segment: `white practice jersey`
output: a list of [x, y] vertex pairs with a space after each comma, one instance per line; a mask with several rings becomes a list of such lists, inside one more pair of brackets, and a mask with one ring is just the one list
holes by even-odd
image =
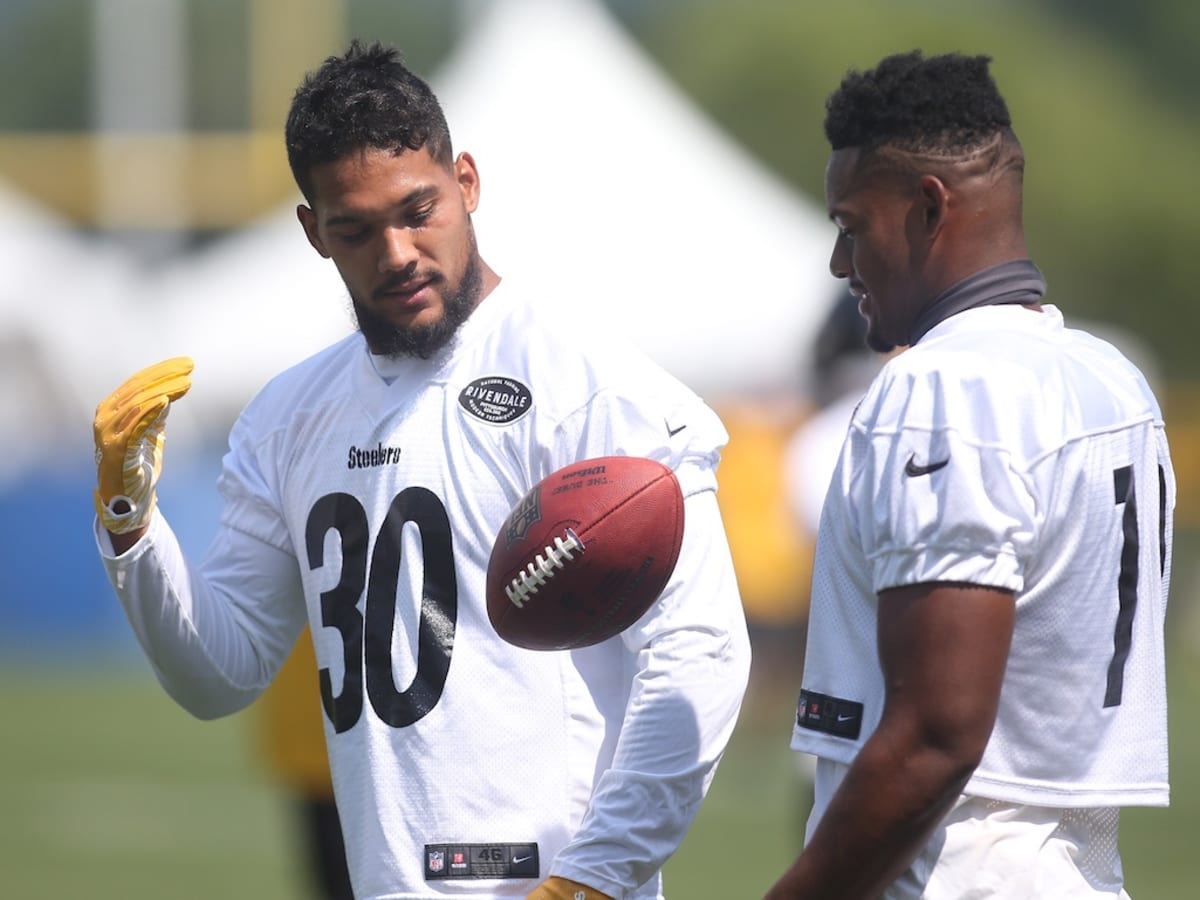
[[[362, 900], [522, 896], [550, 873], [582, 881], [618, 898], [660, 898], [659, 868], [683, 839], [734, 724], [748, 674], [749, 648], [736, 582], [715, 499], [717, 463], [727, 434], [716, 416], [698, 397], [626, 345], [591, 338], [592, 322], [551, 317], [504, 283], [489, 295], [464, 325], [452, 349], [430, 360], [381, 361], [370, 356], [360, 335], [352, 336], [275, 378], [251, 401], [234, 428], [219, 485], [225, 499], [221, 530], [204, 563], [188, 574], [165, 521], [157, 515], [148, 538], [107, 567], [158, 676], [173, 696], [198, 715], [222, 715], [254, 699], [278, 670], [306, 619], [312, 626], [332, 771], [355, 894]], [[572, 652], [533, 652], [504, 644], [489, 625], [484, 597], [486, 565], [495, 536], [513, 505], [540, 479], [566, 464], [602, 455], [636, 455], [657, 459], [674, 469], [685, 496], [685, 538], [678, 565], [660, 601], [627, 632], [597, 646]]]
[[1015, 591], [1016, 621], [995, 726], [981, 762], [965, 789], [966, 795], [1049, 808], [1166, 805], [1168, 798], [1164, 632], [1175, 486], [1160, 410], [1142, 375], [1112, 345], [1065, 326], [1059, 310], [1047, 305], [1040, 314], [1018, 306], [988, 306], [953, 315], [884, 367], [855, 412], [822, 515], [816, 553], [805, 670], [792, 747], [847, 766], [879, 722], [885, 692], [875, 642], [879, 590], [931, 581], [969, 583]]

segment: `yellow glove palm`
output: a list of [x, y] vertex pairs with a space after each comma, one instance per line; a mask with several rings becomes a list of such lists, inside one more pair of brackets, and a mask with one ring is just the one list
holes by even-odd
[[125, 534], [146, 526], [156, 505], [155, 488], [161, 472], [165, 422], [171, 402], [186, 394], [192, 384], [189, 377], [194, 365], [189, 357], [175, 357], [146, 368], [131, 377], [98, 405], [93, 425], [99, 485], [94, 494], [96, 511], [103, 526], [113, 534]]
[[613, 900], [613, 898], [579, 882], [555, 876], [551, 876], [532, 890], [525, 900]]

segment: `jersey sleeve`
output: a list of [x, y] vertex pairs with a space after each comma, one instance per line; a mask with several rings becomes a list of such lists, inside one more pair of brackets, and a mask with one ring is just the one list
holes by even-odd
[[635, 674], [613, 764], [601, 774], [581, 826], [552, 864], [551, 873], [583, 882], [614, 896], [622, 896], [652, 876], [679, 847], [702, 802], [735, 723], [748, 678], [750, 648], [731, 559], [714, 493], [706, 492], [687, 498], [684, 547], [670, 584], [653, 610], [622, 636], [632, 657]]
[[856, 414], [848, 437], [851, 466], [842, 469], [856, 530], [871, 568], [874, 591], [911, 584], [931, 582], [960, 582], [1014, 591], [1024, 588], [1024, 569], [1038, 532], [1035, 493], [1020, 453], [1024, 445], [1016, 399], [988, 397], [983, 381], [946, 382], [935, 369], [884, 377]]
[[242, 532], [285, 553], [292, 553], [292, 541], [279, 507], [280, 490], [270, 461], [279, 458], [281, 454], [276, 444], [281, 433], [278, 429], [268, 431], [266, 437], [256, 437], [253, 423], [260, 408], [271, 404], [270, 397], [265, 390], [255, 398], [239, 418], [230, 433], [230, 448], [223, 460], [217, 486], [224, 500], [221, 521], [225, 527]]
[[580, 408], [559, 421], [553, 440], [554, 467], [576, 460], [607, 455], [641, 456], [658, 460], [673, 469], [685, 498], [684, 536], [679, 559], [662, 596], [640, 620], [619, 636], [632, 682], [612, 764], [600, 775], [578, 830], [552, 863], [550, 872], [585, 883], [614, 896], [625, 896], [656, 873], [680, 844], [702, 802], [736, 719], [748, 678], [750, 654], [746, 625], [728, 543], [716, 498], [718, 463], [728, 436], [719, 418], [698, 396], [657, 369], [641, 368], [634, 361], [622, 377], [610, 380]]
[[655, 389], [648, 387], [627, 391], [618, 386], [600, 391], [587, 404], [560, 422], [555, 437], [555, 467], [579, 460], [608, 455], [640, 456], [658, 460], [673, 469], [685, 497], [704, 491], [715, 491], [717, 486], [716, 472], [721, 450], [728, 441], [728, 435], [718, 416], [698, 397], [682, 386], [666, 382]]
[[204, 557], [198, 562], [186, 558], [165, 518], [157, 513], [146, 536], [125, 554], [113, 556], [107, 534], [97, 527], [97, 540], [104, 565], [133, 629], [163, 687], [176, 702], [200, 718], [214, 718], [244, 708], [264, 690], [286, 659], [303, 627], [306, 614], [298, 565], [284, 524], [273, 500], [270, 470], [261, 464], [264, 452], [271, 452], [270, 437], [260, 445], [251, 440], [254, 403], [234, 426], [218, 483], [224, 501], [218, 529]]
[[96, 524], [95, 534], [102, 561], [134, 632], [162, 686], [174, 700], [198, 718], [210, 719], [236, 712], [254, 700], [278, 671], [303, 627], [305, 612], [294, 558], [262, 542], [222, 526], [200, 566], [189, 563], [166, 519], [156, 510], [147, 534], [127, 552], [115, 557], [108, 534]]

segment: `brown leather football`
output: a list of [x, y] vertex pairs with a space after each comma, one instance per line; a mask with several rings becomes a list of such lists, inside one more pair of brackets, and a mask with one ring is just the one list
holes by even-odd
[[533, 650], [557, 650], [587, 647], [619, 634], [639, 619], [660, 596], [675, 566], [682, 541], [684, 521], [683, 496], [673, 471], [662, 463], [643, 457], [611, 456], [584, 460], [556, 471], [534, 486], [511, 512], [499, 532], [490, 557], [486, 584], [487, 614], [498, 635], [514, 645]]

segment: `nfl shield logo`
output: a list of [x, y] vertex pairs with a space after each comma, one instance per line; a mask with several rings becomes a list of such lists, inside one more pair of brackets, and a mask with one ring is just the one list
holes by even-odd
[[531, 526], [541, 520], [540, 503], [540, 490], [534, 489], [524, 497], [518, 503], [510, 513], [505, 526], [505, 533], [506, 541], [510, 545], [523, 539]]
[[428, 863], [428, 867], [431, 872], [442, 872], [445, 862], [444, 852], [440, 850], [434, 850], [429, 852]]

